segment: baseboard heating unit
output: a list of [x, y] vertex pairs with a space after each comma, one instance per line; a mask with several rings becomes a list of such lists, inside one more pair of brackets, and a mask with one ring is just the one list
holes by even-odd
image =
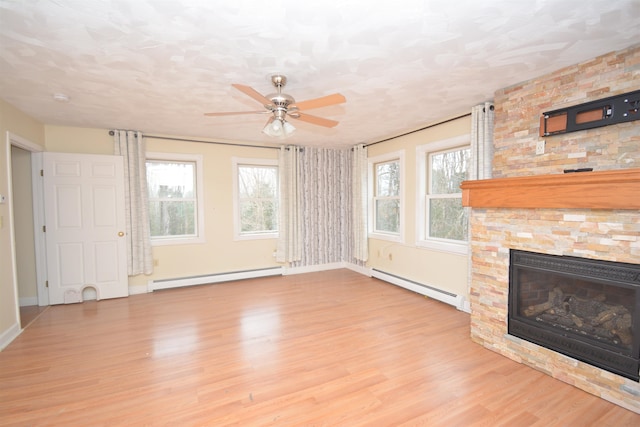
[[372, 277], [382, 280], [437, 300], [453, 306], [462, 311], [466, 311], [464, 302], [465, 298], [462, 296], [445, 291], [408, 279], [376, 269], [372, 269], [371, 272]]
[[274, 267], [270, 268], [248, 270], [228, 272], [178, 278], [154, 280], [148, 282], [148, 292], [179, 287], [216, 283], [246, 279], [271, 276], [282, 275], [283, 271], [282, 267]]

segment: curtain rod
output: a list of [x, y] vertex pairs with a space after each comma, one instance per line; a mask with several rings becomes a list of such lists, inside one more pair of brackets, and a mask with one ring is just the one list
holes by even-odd
[[[167, 140], [188, 142], [205, 143], [222, 145], [235, 146], [247, 147], [256, 148], [275, 149], [279, 150], [281, 147], [263, 146], [246, 144], [230, 143], [215, 141], [209, 141], [193, 139], [170, 137], [159, 136], [155, 135], [143, 134], [143, 137], [156, 139]], [[115, 131], [109, 130], [109, 135], [113, 136]]]
[[467, 113], [462, 115], [433, 124], [426, 126], [425, 127], [408, 132], [388, 138], [364, 145], [366, 147], [394, 139], [427, 129], [447, 123], [464, 117], [471, 116], [471, 113]]
[[[244, 144], [230, 143], [214, 141], [208, 141], [200, 140], [158, 136], [142, 134], [146, 137], [150, 138], [168, 140], [189, 142], [204, 143], [233, 146], [249, 147], [253, 148], [280, 149], [280, 147], [263, 146]], [[471, 113], [468, 113], [455, 117], [408, 132], [364, 145], [364, 147], [368, 147], [380, 143], [421, 131], [453, 121], [464, 117], [471, 116]], [[115, 131], [110, 130], [109, 135], [113, 136]]]

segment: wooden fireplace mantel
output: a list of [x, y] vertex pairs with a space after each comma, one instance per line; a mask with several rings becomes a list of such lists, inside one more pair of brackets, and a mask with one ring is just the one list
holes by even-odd
[[478, 208], [578, 208], [603, 209], [640, 209], [640, 169], [599, 171], [503, 178], [471, 181], [464, 181], [461, 185], [463, 206]]

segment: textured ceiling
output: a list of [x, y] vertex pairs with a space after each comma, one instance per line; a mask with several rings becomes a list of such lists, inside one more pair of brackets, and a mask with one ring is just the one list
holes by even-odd
[[[475, 0], [437, 1], [399, 0], [395, 2], [363, 0], [292, 1], [280, 0], [191, 1], [153, 0], [0, 0], [0, 97], [45, 124], [100, 128], [126, 128], [151, 133], [259, 143], [341, 146], [373, 142], [416, 129], [439, 120], [467, 113], [473, 105], [493, 98], [495, 90], [640, 42], [640, 0]], [[331, 129], [291, 120], [298, 131], [286, 140], [269, 137], [260, 132], [269, 116], [261, 114], [217, 117], [204, 117], [205, 112], [260, 110], [260, 104], [231, 86], [234, 82], [250, 86], [265, 95], [274, 91], [268, 76], [280, 72], [289, 78], [285, 91], [299, 102], [337, 92], [346, 96], [346, 104], [307, 111], [312, 114], [341, 122]], [[64, 104], [53, 99], [53, 94], [65, 94], [71, 99]]]

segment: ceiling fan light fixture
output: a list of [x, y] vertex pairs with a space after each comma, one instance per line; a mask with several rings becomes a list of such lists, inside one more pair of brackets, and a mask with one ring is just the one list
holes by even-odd
[[295, 127], [289, 123], [285, 120], [280, 118], [275, 118], [270, 120], [264, 128], [263, 133], [273, 137], [287, 137], [294, 133]]
[[295, 132], [296, 128], [288, 122], [287, 121], [283, 121], [283, 128], [284, 136], [289, 136], [293, 134]]

